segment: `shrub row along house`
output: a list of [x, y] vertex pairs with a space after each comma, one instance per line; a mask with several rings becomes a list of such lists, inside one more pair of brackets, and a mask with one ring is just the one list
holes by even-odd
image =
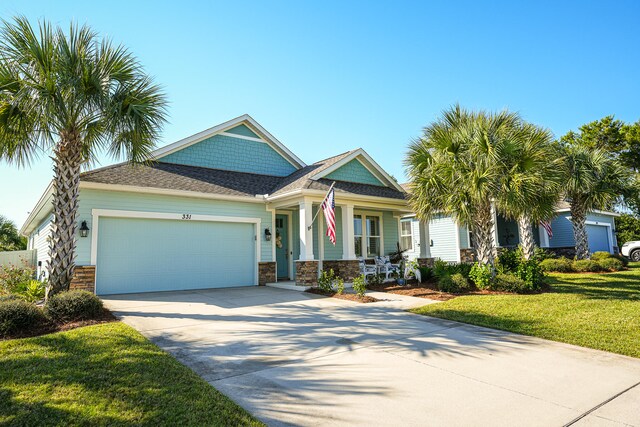
[[[77, 241], [76, 271], [72, 285], [107, 294], [256, 285], [283, 280], [304, 284], [315, 283], [319, 270], [331, 268], [348, 282], [359, 274], [358, 257], [370, 258], [395, 252], [399, 242], [414, 257], [427, 264], [434, 256], [449, 261], [464, 260], [469, 241], [467, 232], [447, 218], [433, 219], [428, 225], [412, 219], [405, 190], [361, 148], [307, 165], [251, 117], [244, 115], [154, 151], [154, 163], [134, 165], [123, 163], [86, 172], [80, 177], [79, 222]], [[29, 249], [37, 249], [38, 269], [46, 268], [52, 213], [52, 189], [50, 185], [29, 216], [21, 231], [28, 239]], [[326, 237], [322, 214], [313, 220], [326, 193], [335, 181], [336, 216], [336, 245]], [[615, 250], [612, 220], [604, 234], [592, 230], [594, 250]], [[498, 227], [498, 240], [506, 246], [517, 245], [516, 227], [503, 220]], [[568, 225], [564, 211], [554, 222], [554, 244]], [[597, 213], [607, 222], [613, 213]], [[564, 237], [561, 246], [572, 246], [568, 238]], [[541, 246], [549, 246], [541, 232]]]

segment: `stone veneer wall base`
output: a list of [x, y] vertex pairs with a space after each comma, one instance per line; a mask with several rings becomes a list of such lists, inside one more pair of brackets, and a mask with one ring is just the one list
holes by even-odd
[[295, 279], [297, 285], [308, 286], [317, 285], [319, 261], [315, 260], [296, 260], [296, 281]]
[[74, 275], [71, 282], [70, 286], [70, 290], [85, 290], [92, 293], [95, 293], [95, 276], [96, 270], [95, 266], [76, 266], [74, 270]]
[[276, 262], [258, 262], [258, 270], [259, 274], [258, 277], [259, 285], [263, 286], [267, 283], [271, 283], [276, 282]]
[[327, 272], [329, 269], [333, 269], [335, 274], [346, 282], [352, 282], [354, 278], [358, 277], [360, 274], [359, 260], [323, 260], [323, 264], [322, 269]]

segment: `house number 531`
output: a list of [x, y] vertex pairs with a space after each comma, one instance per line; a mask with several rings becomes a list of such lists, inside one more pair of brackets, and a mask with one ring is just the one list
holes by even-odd
[[191, 214], [182, 214], [182, 219], [185, 220], [190, 220], [192, 216]]

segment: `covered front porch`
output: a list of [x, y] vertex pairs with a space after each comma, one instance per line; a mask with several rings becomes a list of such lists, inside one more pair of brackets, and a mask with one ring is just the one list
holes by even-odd
[[397, 251], [401, 233], [401, 217], [407, 214], [408, 209], [405, 203], [386, 203], [382, 201], [355, 199], [336, 191], [335, 219], [336, 223], [336, 241], [335, 246], [326, 234], [327, 226], [321, 207], [324, 195], [313, 197], [302, 197], [281, 201], [270, 206], [274, 219], [274, 243], [273, 247], [276, 263], [277, 281], [294, 281], [299, 285], [307, 285], [316, 283], [319, 271], [332, 269], [348, 283], [360, 274], [359, 257], [372, 262], [376, 256], [388, 255]]

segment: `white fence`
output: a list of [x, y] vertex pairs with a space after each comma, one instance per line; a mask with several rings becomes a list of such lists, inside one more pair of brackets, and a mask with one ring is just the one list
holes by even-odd
[[34, 249], [30, 250], [16, 251], [10, 251], [0, 252], [0, 266], [5, 265], [27, 265], [33, 268], [37, 267], [36, 266], [37, 260], [37, 251]]

